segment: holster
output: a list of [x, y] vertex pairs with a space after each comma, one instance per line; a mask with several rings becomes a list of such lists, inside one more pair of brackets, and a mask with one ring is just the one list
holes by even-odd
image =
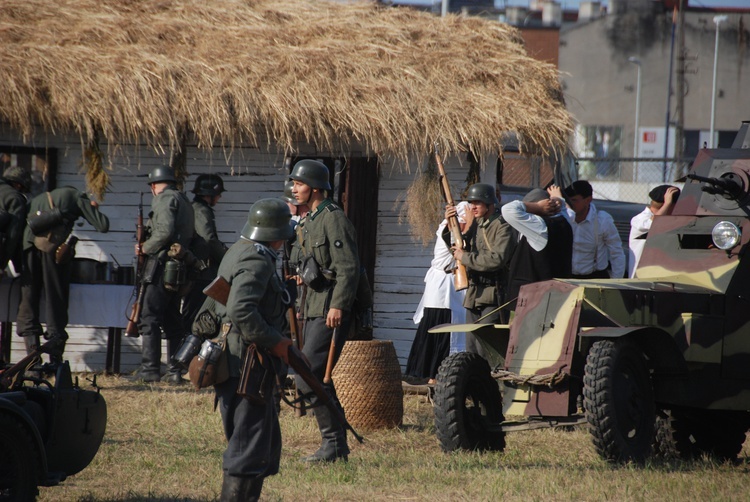
[[260, 406], [266, 404], [266, 399], [273, 391], [274, 374], [272, 365], [270, 363], [270, 356], [254, 343], [251, 343], [247, 348], [244, 355], [241, 370], [239, 384], [237, 390], [238, 395], [248, 400], [251, 404]]

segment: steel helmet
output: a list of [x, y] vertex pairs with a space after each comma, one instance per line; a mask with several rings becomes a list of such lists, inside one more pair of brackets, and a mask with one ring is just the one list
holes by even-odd
[[283, 195], [281, 199], [291, 204], [295, 205], [299, 205], [294, 196], [292, 190], [295, 183], [291, 179], [285, 182]]
[[291, 214], [288, 205], [278, 198], [265, 198], [259, 200], [252, 205], [249, 211], [247, 222], [242, 230], [241, 235], [245, 238], [260, 242], [270, 242], [280, 240], [287, 240], [292, 237], [294, 232], [290, 224]]
[[295, 164], [289, 177], [292, 180], [304, 183], [312, 188], [331, 190], [329, 178], [329, 169], [321, 162], [310, 159], [306, 159], [300, 161]]
[[22, 186], [25, 191], [29, 191], [31, 187], [31, 175], [30, 170], [17, 166], [13, 166], [5, 170], [2, 177], [8, 182], [16, 183]]
[[216, 196], [221, 194], [225, 190], [222, 178], [218, 175], [214, 174], [201, 174], [196, 179], [192, 192], [197, 195]]
[[492, 185], [484, 183], [477, 183], [470, 186], [467, 193], [466, 200], [470, 202], [473, 201], [480, 201], [488, 205], [498, 205], [499, 203], [497, 198], [495, 189]]
[[148, 184], [151, 184], [161, 182], [177, 182], [174, 173], [174, 169], [168, 166], [160, 166], [155, 168], [149, 173], [148, 180]]

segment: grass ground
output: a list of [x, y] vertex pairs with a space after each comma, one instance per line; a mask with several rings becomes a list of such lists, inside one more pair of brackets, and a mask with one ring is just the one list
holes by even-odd
[[[434, 433], [431, 405], [425, 396], [406, 395], [402, 428], [360, 432], [366, 437], [363, 445], [351, 440], [350, 462], [323, 466], [305, 466], [298, 459], [318, 448], [319, 436], [313, 416], [298, 418], [287, 406], [282, 406], [283, 449], [280, 474], [267, 479], [261, 496], [263, 501], [490, 501], [609, 500], [613, 501], [670, 500], [739, 500], [747, 497], [750, 449], [744, 448], [739, 465], [718, 464], [708, 459], [691, 462], [655, 462], [640, 466], [615, 466], [602, 461], [595, 452], [585, 427], [568, 431], [548, 429], [508, 434], [506, 451], [487, 453], [463, 452], [448, 454], [441, 451]], [[217, 501], [221, 483], [221, 457], [225, 444], [218, 412], [214, 412], [212, 391], [195, 392], [188, 386], [176, 388], [161, 384], [136, 384], [119, 377], [98, 377], [98, 381], [108, 405], [108, 423], [104, 442], [91, 465], [59, 486], [40, 489], [39, 501]]]

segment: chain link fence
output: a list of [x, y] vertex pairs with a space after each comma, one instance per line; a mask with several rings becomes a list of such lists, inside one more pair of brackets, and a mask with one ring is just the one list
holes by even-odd
[[690, 158], [603, 158], [577, 158], [577, 172], [578, 178], [590, 181], [595, 190], [594, 198], [626, 202], [648, 203], [648, 192], [655, 186], [662, 184], [671, 184], [682, 188], [683, 181], [677, 181], [686, 175], [694, 159]]

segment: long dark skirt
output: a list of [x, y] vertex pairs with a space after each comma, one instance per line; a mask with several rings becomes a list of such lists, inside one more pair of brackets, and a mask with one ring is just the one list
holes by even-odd
[[449, 354], [450, 344], [450, 333], [432, 334], [427, 331], [433, 327], [440, 324], [451, 323], [451, 309], [425, 308], [420, 322], [408, 357], [405, 375], [417, 378], [435, 378], [439, 367], [445, 357]]

